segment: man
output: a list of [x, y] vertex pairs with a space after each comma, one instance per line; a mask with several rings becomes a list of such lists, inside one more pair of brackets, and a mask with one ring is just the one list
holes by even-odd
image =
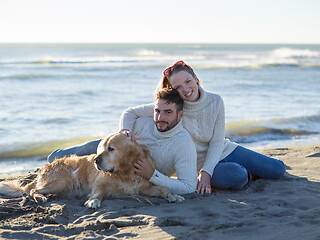
[[[196, 150], [190, 135], [182, 126], [181, 121], [183, 114], [183, 101], [176, 90], [160, 90], [157, 94], [154, 104], [154, 110], [153, 119], [149, 117], [145, 117], [137, 118], [134, 123], [133, 130], [136, 134], [137, 142], [144, 148], [149, 150], [151, 155], [156, 162], [156, 169], [153, 169], [149, 163], [145, 159], [141, 159], [134, 165], [136, 173], [146, 178], [151, 182], [156, 185], [164, 186], [173, 192], [179, 194], [190, 193], [195, 191], [197, 178], [196, 163]], [[177, 174], [177, 179], [169, 178], [175, 171]], [[122, 132], [130, 134], [129, 130], [123, 128]], [[128, 123], [128, 128], [133, 128]], [[131, 109], [126, 110], [130, 111]]]
[[[180, 121], [183, 115], [183, 101], [176, 90], [160, 90], [157, 95], [154, 104], [154, 110], [153, 119], [150, 117], [142, 117], [137, 119], [132, 125], [133, 132], [121, 126], [121, 132], [136, 139], [139, 144], [145, 149], [149, 150], [151, 156], [156, 162], [156, 169], [153, 169], [151, 165], [144, 158], [139, 160], [134, 166], [136, 173], [147, 179], [155, 185], [167, 187], [172, 192], [178, 194], [185, 194], [195, 192], [197, 181], [197, 176], [196, 163], [197, 159], [195, 146], [188, 132], [183, 127]], [[63, 150], [57, 150], [48, 157], [48, 161], [51, 162], [56, 158], [60, 158], [67, 155], [75, 154], [80, 156], [95, 153], [100, 140], [97, 140], [84, 145], [78, 146]], [[176, 172], [177, 174], [177, 179], [169, 177]], [[129, 109], [125, 111], [130, 111], [130, 107]]]

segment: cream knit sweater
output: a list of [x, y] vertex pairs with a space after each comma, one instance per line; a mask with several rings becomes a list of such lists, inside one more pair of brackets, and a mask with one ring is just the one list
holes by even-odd
[[[133, 130], [136, 134], [137, 142], [145, 149], [149, 150], [151, 156], [156, 162], [156, 169], [153, 174], [153, 175], [149, 181], [156, 185], [167, 187], [172, 192], [178, 194], [185, 194], [194, 192], [196, 190], [197, 180], [197, 155], [195, 146], [188, 132], [182, 126], [181, 121], [173, 128], [165, 132], [159, 132], [156, 127], [152, 117], [141, 117], [136, 120], [134, 126]], [[177, 176], [177, 179], [169, 177], [176, 172]]]
[[[204, 170], [212, 176], [214, 169], [218, 162], [228, 156], [238, 145], [225, 138], [225, 119], [224, 104], [222, 99], [219, 95], [205, 91], [203, 88], [199, 87], [200, 93], [200, 98], [195, 102], [184, 102], [183, 112], [184, 112], [182, 123], [183, 127], [189, 132], [196, 147], [197, 153], [197, 166], [198, 170]], [[120, 129], [127, 129], [132, 130], [135, 122], [137, 118], [149, 116], [153, 116], [153, 104], [147, 104], [127, 109], [124, 111], [120, 119]]]

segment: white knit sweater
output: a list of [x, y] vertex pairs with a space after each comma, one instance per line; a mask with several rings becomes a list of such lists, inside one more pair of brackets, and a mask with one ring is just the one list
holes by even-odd
[[[200, 93], [200, 98], [194, 102], [184, 102], [182, 124], [191, 136], [195, 144], [197, 152], [197, 166], [198, 170], [204, 170], [212, 176], [214, 169], [218, 162], [228, 156], [238, 145], [225, 138], [225, 119], [224, 104], [222, 99], [219, 95], [205, 91], [203, 88], [199, 87]], [[153, 104], [147, 104], [127, 109], [124, 111], [120, 119], [120, 129], [127, 129], [132, 130], [135, 122], [137, 118], [149, 116], [153, 116]]]
[[[145, 149], [149, 150], [151, 156], [156, 162], [156, 169], [153, 174], [153, 175], [149, 181], [156, 185], [167, 187], [172, 192], [178, 194], [185, 194], [194, 192], [196, 190], [197, 180], [197, 155], [195, 146], [188, 132], [185, 130], [180, 122], [173, 128], [165, 132], [159, 132], [156, 127], [152, 117], [141, 117], [136, 120], [134, 126], [133, 130], [136, 134], [137, 142]], [[173, 178], [170, 178], [176, 171], [177, 179]]]

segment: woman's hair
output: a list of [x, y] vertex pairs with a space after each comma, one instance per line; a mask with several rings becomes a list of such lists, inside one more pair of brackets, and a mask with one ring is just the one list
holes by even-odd
[[177, 107], [177, 113], [181, 110], [183, 109], [183, 100], [180, 96], [177, 90], [173, 89], [169, 89], [165, 88], [166, 89], [162, 89], [157, 92], [155, 100], [165, 100], [167, 104], [171, 103], [175, 103]]
[[158, 84], [156, 90], [156, 91], [160, 89], [173, 89], [171, 83], [170, 85], [169, 78], [175, 73], [177, 73], [181, 71], [184, 71], [188, 73], [194, 78], [196, 79], [198, 85], [201, 85], [200, 81], [192, 68], [187, 64], [182, 61], [179, 61], [165, 69], [163, 73], [162, 78]]

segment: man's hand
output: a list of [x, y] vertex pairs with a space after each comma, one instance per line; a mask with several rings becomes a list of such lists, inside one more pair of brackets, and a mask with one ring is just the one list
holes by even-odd
[[148, 160], [144, 157], [138, 160], [138, 161], [134, 163], [134, 168], [135, 173], [136, 173], [145, 178], [148, 180], [151, 178], [154, 172], [154, 168], [153, 168]]
[[127, 129], [122, 129], [118, 132], [124, 134], [125, 136], [130, 137], [133, 142], [137, 141], [136, 140], [135, 134], [129, 130]]
[[199, 193], [203, 194], [204, 193], [211, 193], [211, 185], [210, 180], [211, 182], [211, 177], [207, 172], [203, 171], [201, 171], [198, 177], [197, 182], [197, 187], [196, 192]]

